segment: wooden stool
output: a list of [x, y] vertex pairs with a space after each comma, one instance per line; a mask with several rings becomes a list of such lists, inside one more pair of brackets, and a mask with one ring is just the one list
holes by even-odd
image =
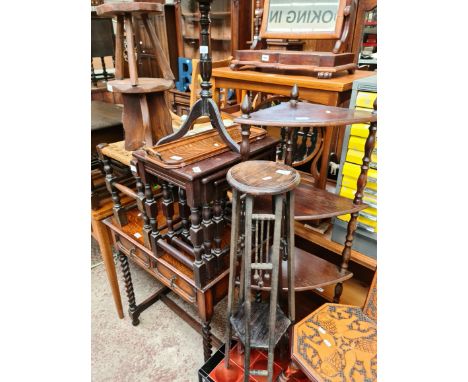
[[[161, 138], [173, 132], [170, 113], [165, 100], [164, 92], [174, 87], [174, 77], [156, 34], [154, 26], [148, 18], [148, 13], [162, 13], [164, 9], [163, 4], [155, 3], [133, 2], [135, 3], [107, 3], [96, 7], [97, 15], [102, 16], [115, 16], [117, 20], [115, 59], [115, 80], [107, 82], [109, 91], [122, 93], [124, 107], [123, 116], [123, 122], [125, 133], [125, 150], [135, 150], [145, 145], [152, 146]], [[142, 20], [154, 50], [157, 61], [164, 78], [138, 78], [135, 51], [132, 16], [139, 16]], [[124, 47], [123, 43], [124, 25], [127, 44], [127, 52], [130, 78], [124, 78]]]
[[[232, 329], [245, 347], [244, 360], [244, 381], [248, 382], [250, 375], [265, 376], [271, 382], [273, 377], [274, 349], [280, 339], [287, 331], [295, 315], [294, 290], [294, 194], [292, 190], [300, 183], [300, 174], [291, 167], [276, 162], [262, 161], [247, 161], [232, 167], [227, 174], [227, 180], [233, 189], [229, 287], [228, 298], [228, 312], [225, 365], [228, 369]], [[288, 316], [285, 315], [277, 305], [279, 283], [280, 251], [283, 259], [287, 258], [288, 298]], [[251, 348], [268, 349], [267, 370], [250, 370], [250, 356]], [[254, 196], [267, 195], [272, 197], [274, 204], [274, 214], [253, 214]], [[261, 291], [265, 279], [270, 279], [270, 303], [266, 303], [257, 298], [255, 302], [251, 303], [251, 286], [252, 280]], [[241, 257], [239, 304], [237, 309], [233, 310], [233, 299], [238, 249]], [[240, 232], [241, 209], [243, 211], [244, 231]], [[241, 207], [241, 194], [245, 194], [244, 208]], [[255, 240], [251, 241], [253, 228], [255, 233]], [[274, 245], [270, 249], [270, 234]], [[287, 206], [283, 215], [283, 203]], [[238, 236], [242, 234], [240, 242]]]

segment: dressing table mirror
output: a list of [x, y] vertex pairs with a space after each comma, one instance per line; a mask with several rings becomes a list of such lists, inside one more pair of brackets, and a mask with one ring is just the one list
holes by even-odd
[[[266, 70], [271, 69], [289, 72], [305, 72], [325, 79], [330, 78], [338, 72], [347, 71], [352, 74], [357, 67], [354, 61], [354, 54], [343, 51], [352, 29], [357, 0], [264, 0], [263, 9], [258, 8], [255, 12], [255, 24], [253, 42], [250, 50], [236, 50], [230, 68], [235, 71], [247, 66], [259, 68]], [[265, 45], [263, 41], [268, 38], [311, 40], [337, 40], [331, 52], [309, 51], [295, 51], [262, 49]]]

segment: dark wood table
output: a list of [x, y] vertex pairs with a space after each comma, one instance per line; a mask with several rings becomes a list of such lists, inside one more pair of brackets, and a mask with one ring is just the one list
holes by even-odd
[[[163, 168], [142, 149], [133, 153], [134, 159], [132, 169], [137, 178], [137, 192], [115, 185], [113, 187], [136, 197], [138, 207], [124, 211], [119, 207], [104, 223], [113, 231], [114, 249], [118, 252], [122, 266], [132, 320], [136, 326], [139, 322], [138, 316], [156, 301], [160, 300], [165, 303], [198, 331], [202, 331], [205, 360], [211, 356], [212, 341], [219, 345], [220, 341], [212, 337], [210, 324], [214, 307], [227, 293], [229, 249], [229, 211], [226, 207], [228, 184], [226, 180], [226, 172], [233, 166], [241, 161], [241, 155], [230, 150], [179, 168]], [[194, 318], [175, 306], [165, 294], [165, 290], [157, 292], [137, 305], [134, 292], [127, 257], [185, 300], [196, 306], [202, 322], [201, 327]], [[250, 144], [250, 157], [254, 159], [275, 160], [277, 140], [267, 136]], [[160, 185], [159, 191], [152, 191], [154, 183]], [[119, 219], [124, 213], [126, 218]]]

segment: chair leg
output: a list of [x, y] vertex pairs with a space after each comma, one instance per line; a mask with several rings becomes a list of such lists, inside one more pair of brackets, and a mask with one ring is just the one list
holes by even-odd
[[136, 326], [140, 323], [139, 318], [139, 313], [136, 312], [136, 301], [133, 286], [128, 259], [122, 252], [119, 252], [119, 260], [121, 264], [122, 271], [125, 283], [126, 291], [129, 304], [129, 316], [131, 317], [133, 325]]

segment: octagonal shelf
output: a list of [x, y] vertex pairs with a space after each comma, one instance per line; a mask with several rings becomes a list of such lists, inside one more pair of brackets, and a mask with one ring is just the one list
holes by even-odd
[[[253, 348], [268, 349], [269, 343], [269, 329], [268, 331], [269, 313], [270, 305], [266, 302], [257, 303], [252, 301], [251, 306], [250, 325], [251, 323], [250, 338], [250, 346]], [[244, 302], [232, 317], [230, 317], [230, 321], [236, 334], [242, 343], [245, 345], [245, 315]], [[288, 329], [291, 323], [289, 319], [277, 305], [276, 310], [276, 318], [274, 338], [275, 338], [274, 345], [275, 346]]]
[[[332, 381], [349, 382], [357, 380], [352, 373], [344, 372], [359, 367], [360, 381], [366, 381], [373, 382], [377, 381], [377, 326], [375, 322], [364, 314], [359, 307], [337, 304], [331, 304], [327, 303], [318, 308], [302, 320], [293, 326], [292, 347], [291, 355], [292, 359], [311, 381]], [[339, 353], [339, 366], [338, 373], [330, 377], [329, 370], [337, 362], [336, 357]], [[359, 359], [356, 358], [356, 349], [361, 349]], [[352, 337], [352, 345], [349, 342]], [[360, 328], [352, 330], [350, 328]]]

